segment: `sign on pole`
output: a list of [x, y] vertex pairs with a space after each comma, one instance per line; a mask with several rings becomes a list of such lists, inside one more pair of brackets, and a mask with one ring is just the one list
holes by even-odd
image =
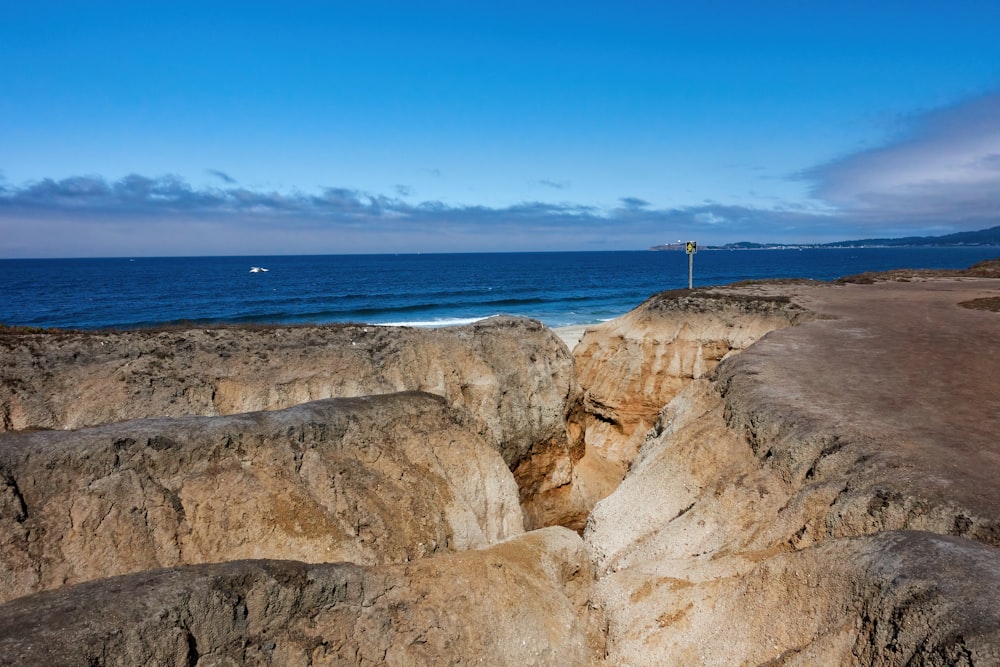
[[697, 241], [688, 241], [686, 244], [686, 250], [689, 260], [689, 274], [688, 289], [693, 289], [693, 259], [694, 255], [697, 251]]

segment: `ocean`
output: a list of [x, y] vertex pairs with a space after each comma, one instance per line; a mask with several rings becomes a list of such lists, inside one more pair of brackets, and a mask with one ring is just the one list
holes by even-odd
[[[235, 323], [332, 323], [345, 322], [418, 326], [441, 326], [467, 323], [501, 313], [535, 318], [552, 327], [598, 323], [625, 313], [656, 292], [688, 286], [688, 257], [681, 251], [597, 251], [593, 252], [299, 256], [0, 260], [0, 325], [67, 329], [136, 328], [161, 325]], [[976, 262], [1000, 256], [1000, 247], [912, 248], [881, 248], [750, 250], [700, 250], [694, 257], [694, 286], [723, 285], [743, 280], [794, 277], [827, 280], [861, 272], [905, 268], [964, 268]], [[253, 266], [269, 269], [251, 273]]]

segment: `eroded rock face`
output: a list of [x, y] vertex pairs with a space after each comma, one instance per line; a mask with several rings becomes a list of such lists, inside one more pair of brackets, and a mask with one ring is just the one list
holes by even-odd
[[201, 664], [310, 665], [389, 665], [486, 663], [498, 665], [585, 665], [603, 654], [600, 620], [587, 603], [593, 576], [581, 539], [568, 529], [550, 528], [522, 536], [485, 550], [453, 554], [398, 566], [314, 565], [284, 561], [243, 561], [154, 571], [83, 584], [55, 592], [38, 594], [0, 605], [0, 664], [79, 665]]
[[412, 392], [382, 396], [318, 401], [283, 410], [222, 417], [197, 417], [138, 420], [79, 430], [8, 434], [0, 439], [0, 594], [5, 599], [67, 584], [160, 567], [251, 558], [291, 559], [309, 562], [349, 561], [360, 564], [399, 563], [447, 551], [480, 548], [523, 532], [515, 480], [496, 451], [467, 428], [441, 397]]
[[[507, 367], [527, 343], [490, 341], [490, 336], [535, 335], [521, 320], [444, 333], [461, 344], [425, 362], [407, 350], [430, 343], [386, 338], [343, 367], [360, 391], [405, 367], [414, 375], [442, 360], [477, 365], [490, 348], [512, 357], [481, 376], [481, 394], [463, 369], [421, 380], [445, 396], [395, 395], [314, 403], [289, 410], [224, 417], [141, 420], [69, 433], [25, 433], [0, 435], [0, 538], [10, 561], [1, 584], [37, 590], [71, 578], [124, 546], [136, 569], [162, 564], [147, 554], [197, 554], [202, 560], [256, 557], [356, 560], [353, 565], [239, 561], [133, 574], [31, 595], [0, 605], [0, 661], [46, 664], [171, 662], [179, 664], [399, 664], [488, 662], [494, 664], [992, 664], [1000, 661], [1000, 468], [999, 328], [995, 312], [962, 307], [1000, 295], [1000, 280], [916, 277], [907, 283], [748, 286], [659, 296], [581, 343], [586, 402], [552, 391], [559, 368], [536, 359], [529, 380]], [[545, 529], [488, 546], [519, 528], [497, 517], [516, 505], [509, 467], [518, 475], [524, 512], [533, 526], [560, 517], [579, 528], [596, 498], [606, 494], [587, 519], [583, 543], [566, 529]], [[587, 456], [565, 443], [565, 431], [539, 438], [553, 410], [569, 417], [569, 442], [586, 442]], [[517, 424], [534, 424], [530, 445], [507, 447], [496, 434], [517, 432]], [[307, 376], [305, 347], [298, 341], [288, 351], [294, 373]], [[284, 387], [280, 361], [264, 359], [274, 387]], [[517, 386], [514, 397], [493, 390], [492, 372]], [[218, 383], [222, 396], [274, 396], [286, 390], [228, 392]], [[500, 409], [528, 410], [524, 419], [481, 416]], [[325, 417], [330, 404], [350, 418]], [[333, 545], [344, 555], [324, 556], [320, 549]]]
[[995, 549], [969, 540], [916, 531], [900, 531], [832, 541], [802, 550], [776, 553], [734, 571], [728, 568], [688, 570], [683, 577], [647, 565], [643, 581], [622, 572], [602, 579], [597, 597], [610, 605], [609, 664], [692, 664], [715, 665], [750, 664], [815, 665], [961, 665], [994, 664], [1000, 659], [1000, 618], [995, 602], [1000, 586]]
[[983, 350], [1000, 346], [1000, 329], [992, 312], [970, 313], [957, 304], [980, 293], [1000, 290], [1000, 281], [941, 281], [800, 289], [795, 299], [823, 318], [773, 333], [721, 364], [710, 378], [693, 381], [664, 409], [622, 485], [594, 509], [585, 535], [599, 574], [598, 596], [609, 617], [608, 650], [611, 663], [710, 664], [992, 664], [1000, 651], [1000, 616], [992, 597], [1000, 587], [1000, 553], [995, 536], [1000, 515], [1000, 486], [996, 486], [1000, 400], [994, 379], [1000, 376], [1000, 359], [994, 355], [967, 356], [970, 340]]
[[588, 508], [615, 489], [642, 445], [646, 432], [652, 427], [660, 410], [693, 380], [710, 376], [720, 361], [747, 347], [769, 332], [807, 320], [814, 316], [777, 288], [762, 286], [738, 289], [682, 290], [658, 293], [624, 316], [587, 330], [574, 352], [579, 380], [584, 390], [583, 408], [571, 417], [570, 431], [585, 440], [585, 458], [576, 465], [578, 474], [574, 483], [582, 505]]
[[552, 332], [534, 320], [497, 316], [468, 326], [433, 330], [364, 326], [230, 328], [110, 333], [0, 336], [0, 430], [69, 429], [153, 416], [220, 415], [285, 408], [313, 400], [383, 394], [412, 390], [435, 393], [469, 415], [469, 426], [497, 449], [516, 476], [528, 517], [557, 524], [560, 512], [530, 507], [539, 495], [569, 483], [573, 460], [583, 456], [582, 443], [568, 440], [565, 418], [578, 405], [580, 394], [570, 353]]

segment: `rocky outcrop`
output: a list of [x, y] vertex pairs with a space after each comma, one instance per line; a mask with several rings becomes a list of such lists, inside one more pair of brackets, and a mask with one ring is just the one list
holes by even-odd
[[291, 559], [308, 562], [349, 561], [360, 564], [400, 563], [448, 551], [481, 548], [524, 532], [515, 483], [499, 454], [468, 429], [440, 397], [414, 392], [352, 399], [329, 399], [282, 410], [221, 417], [164, 418], [130, 421], [75, 431], [41, 431], [0, 437], [0, 600], [87, 580], [169, 566], [252, 558]]
[[147, 417], [197, 415], [213, 416], [284, 408], [319, 399], [383, 394], [412, 390], [442, 395], [451, 406], [469, 415], [469, 426], [494, 447], [515, 473], [531, 526], [559, 522], [559, 511], [540, 498], [548, 491], [569, 484], [573, 461], [583, 455], [582, 443], [568, 440], [565, 421], [580, 401], [571, 354], [557, 336], [536, 321], [499, 316], [467, 326], [433, 330], [364, 326], [322, 326], [194, 329], [81, 334], [63, 333], [0, 335], [0, 430], [69, 429]]
[[[750, 285], [658, 295], [629, 315], [590, 331], [576, 350], [584, 396], [563, 373], [568, 350], [536, 324], [510, 319], [445, 332], [374, 331], [378, 345], [346, 335], [366, 328], [272, 329], [263, 359], [244, 349], [231, 372], [243, 379], [264, 368], [266, 380], [227, 394], [224, 363], [194, 376], [239, 412], [264, 400], [314, 398], [326, 383], [378, 396], [312, 402], [290, 409], [225, 416], [142, 419], [71, 431], [0, 435], [0, 533], [6, 561], [2, 586], [26, 592], [96, 577], [90, 582], [20, 597], [0, 606], [0, 659], [15, 663], [338, 664], [788, 664], [993, 664], [1000, 660], [1000, 487], [995, 482], [1000, 462], [1000, 329], [995, 311], [962, 305], [992, 303], [1000, 292], [1000, 279], [907, 274], [904, 282]], [[8, 424], [48, 405], [25, 388], [57, 387], [64, 416], [73, 413], [69, 382], [31, 379], [33, 337], [7, 346], [15, 373], [3, 369]], [[511, 470], [517, 475], [523, 512], [531, 526], [559, 520], [584, 534], [556, 527], [519, 535]], [[387, 394], [398, 376], [436, 394]], [[139, 402], [159, 403], [156, 375], [149, 369]], [[312, 351], [308, 336], [364, 352]], [[70, 336], [51, 358], [86, 345]], [[187, 358], [208, 366], [211, 356], [193, 351]], [[555, 361], [537, 358], [551, 343]], [[243, 561], [260, 556], [300, 561]], [[301, 337], [279, 351], [285, 335]]]
[[243, 561], [154, 571], [88, 583], [53, 592], [38, 594], [0, 605], [0, 664], [7, 665], [243, 665], [390, 665], [486, 663], [496, 665], [584, 665], [603, 653], [600, 619], [587, 603], [593, 576], [580, 538], [568, 529], [552, 528], [531, 533], [485, 550], [448, 555], [397, 566], [362, 566], [347, 564], [307, 564], [285, 561]]
[[962, 309], [959, 302], [1000, 290], [1000, 281], [935, 280], [929, 282], [795, 288], [792, 299], [820, 317], [803, 325], [771, 333], [740, 354], [724, 361], [709, 378], [692, 381], [662, 412], [622, 485], [594, 509], [585, 535], [599, 574], [597, 598], [609, 614], [608, 652], [611, 663], [716, 664], [993, 664], [1000, 653], [1000, 614], [991, 597], [1000, 587], [999, 523], [1000, 489], [996, 484], [1000, 403], [995, 378], [1000, 376], [1000, 357], [968, 351], [994, 349], [1000, 342], [994, 313]]
[[738, 289], [724, 288], [668, 291], [655, 295], [626, 315], [587, 330], [574, 351], [579, 381], [584, 391], [583, 408], [572, 415], [570, 431], [585, 442], [585, 458], [577, 463], [574, 485], [578, 505], [585, 508], [584, 517], [595, 502], [615, 490], [663, 406], [670, 402], [691, 380], [709, 376], [720, 361], [745, 348], [769, 332], [811, 319], [814, 315], [771, 286], [763, 285]]

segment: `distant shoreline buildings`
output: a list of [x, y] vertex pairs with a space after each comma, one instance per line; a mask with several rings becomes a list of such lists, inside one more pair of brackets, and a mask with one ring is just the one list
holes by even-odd
[[[709, 245], [703, 246], [699, 245], [699, 249], [736, 250], [778, 249], [829, 248], [869, 248], [892, 247], [948, 247], [971, 246], [1000, 246], [1000, 225], [988, 229], [966, 232], [961, 232], [940, 236], [867, 239], [822, 243], [801, 244], [789, 243], [770, 243], [740, 242], [714, 246]], [[685, 251], [685, 242], [678, 242], [652, 246], [649, 250], [658, 251]]]

